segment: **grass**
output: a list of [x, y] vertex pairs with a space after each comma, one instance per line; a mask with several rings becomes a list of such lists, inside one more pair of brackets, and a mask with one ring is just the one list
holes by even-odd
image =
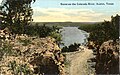
[[32, 72], [28, 66], [27, 64], [17, 64], [16, 61], [10, 61], [8, 65], [10, 71], [11, 69], [12, 73], [12, 74], [16, 75], [20, 75], [18, 74], [23, 75], [21, 74], [28, 75], [33, 75], [31, 74]]
[[2, 58], [4, 55], [9, 56], [9, 55], [13, 55], [14, 53], [12, 50], [12, 45], [8, 44], [10, 43], [4, 42], [2, 46], [1, 44], [0, 51], [0, 60], [2, 60]]
[[26, 46], [28, 45], [31, 44], [31, 41], [28, 39], [19, 39], [19, 42], [24, 44], [21, 45]]

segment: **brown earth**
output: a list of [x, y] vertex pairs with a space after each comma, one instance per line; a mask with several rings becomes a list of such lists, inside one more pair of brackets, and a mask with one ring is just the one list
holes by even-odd
[[93, 71], [90, 69], [87, 61], [91, 58], [93, 58], [93, 51], [84, 47], [81, 47], [84, 49], [81, 51], [72, 52], [68, 53], [64, 53], [66, 57], [66, 62], [65, 66], [66, 64], [65, 73], [67, 75], [93, 75]]
[[[0, 74], [7, 75], [35, 75], [33, 74], [42, 75], [46, 74], [49, 75], [63, 75], [64, 72], [63, 71], [64, 64], [62, 63], [64, 60], [64, 58], [62, 54], [61, 55], [61, 50], [58, 46], [53, 38], [49, 37], [44, 38], [32, 37], [28, 36], [24, 34], [20, 35], [15, 35], [15, 36], [10, 33], [6, 30], [0, 30]], [[26, 73], [25, 71], [30, 71], [30, 73], [28, 74], [24, 74]], [[11, 66], [9, 65], [13, 65], [13, 67]], [[24, 71], [23, 70], [24, 67]]]

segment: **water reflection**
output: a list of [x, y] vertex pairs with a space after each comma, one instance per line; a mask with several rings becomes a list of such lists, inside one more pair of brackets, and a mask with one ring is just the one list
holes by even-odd
[[65, 44], [60, 46], [62, 47], [65, 46], [69, 46], [70, 44], [79, 43], [81, 44], [87, 42], [86, 37], [90, 36], [89, 35], [88, 33], [82, 30], [78, 29], [78, 27], [63, 27], [63, 29], [61, 29], [62, 33], [61, 31], [62, 37], [62, 43], [63, 43]]

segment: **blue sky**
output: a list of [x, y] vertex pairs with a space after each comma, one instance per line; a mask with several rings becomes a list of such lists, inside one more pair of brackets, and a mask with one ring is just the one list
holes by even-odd
[[[120, 0], [38, 0], [32, 5], [34, 12], [34, 16], [33, 14], [34, 21], [39, 22], [59, 22], [57, 21], [62, 22], [68, 21], [77, 22], [95, 22], [99, 21], [110, 20], [110, 17], [113, 15], [120, 14], [120, 8], [119, 3], [120, 5]], [[106, 2], [110, 3], [114, 3], [114, 5], [60, 5], [60, 3], [106, 3]]]
[[[35, 22], [63, 22], [67, 21], [78, 22], [95, 22], [99, 21], [110, 20], [110, 17], [113, 15], [119, 14], [120, 16], [120, 0], [36, 0], [36, 1], [33, 5], [32, 3], [33, 12], [34, 10], [33, 18]], [[110, 3], [114, 3], [114, 5], [60, 5], [60, 3], [68, 3], [66, 4], [70, 3], [72, 4], [73, 3], [77, 4], [78, 3], [102, 3], [106, 4], [106, 2]], [[2, 0], [0, 0], [1, 3]]]

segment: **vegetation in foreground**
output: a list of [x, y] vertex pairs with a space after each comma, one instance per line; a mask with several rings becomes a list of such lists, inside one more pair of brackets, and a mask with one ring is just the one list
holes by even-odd
[[[51, 72], [55, 74], [62, 73], [60, 72], [59, 71], [63, 70], [61, 66], [63, 66], [63, 60], [60, 60], [62, 56], [56, 48], [54, 51], [49, 43], [50, 48], [49, 49], [47, 45], [46, 47], [46, 43], [50, 42], [50, 39], [46, 40], [48, 41], [44, 43], [41, 41], [36, 40], [34, 43], [27, 39], [17, 40], [12, 39], [8, 41], [8, 45], [5, 38], [4, 40], [2, 35], [0, 41], [5, 41], [5, 44], [4, 42], [0, 42], [0, 48], [1, 54], [0, 59], [6, 66], [6, 62], [9, 60], [10, 61], [8, 66], [7, 71], [12, 73], [15, 74], [20, 74], [22, 73], [27, 74], [25, 73], [30, 74], [31, 72], [31, 70], [30, 69], [36, 74], [46, 74], [51, 73]], [[7, 1], [1, 6], [0, 7], [0, 29], [9, 28], [13, 36], [14, 34], [19, 34], [19, 35], [23, 34], [27, 34], [31, 36], [36, 36], [42, 37], [51, 36], [59, 40], [60, 40], [60, 38], [56, 27], [54, 28], [46, 27], [45, 25], [41, 26], [36, 26], [32, 27], [28, 26], [32, 20], [32, 12], [31, 4], [32, 0], [5, 0]], [[112, 38], [114, 42], [117, 38], [118, 40], [119, 30], [119, 15], [116, 15], [114, 18], [113, 16], [111, 21], [106, 21], [102, 23], [96, 25], [87, 29], [83, 27], [83, 30], [90, 30], [87, 32], [90, 32], [90, 36], [89, 40], [94, 42], [97, 46], [99, 51], [98, 52], [100, 53], [97, 53], [98, 57], [96, 71], [103, 70], [105, 71], [100, 72], [96, 72], [105, 74], [116, 73], [110, 71], [115, 69], [117, 68], [111, 68], [115, 65], [118, 65], [118, 49], [113, 45], [117, 42], [110, 43], [106, 46], [99, 48], [98, 44], [99, 45], [100, 45], [105, 41], [111, 40]], [[18, 60], [24, 62], [25, 62], [24, 64], [19, 64], [15, 62]], [[3, 65], [0, 64], [2, 68], [0, 70], [4, 71], [3, 73], [5, 73], [4, 68]], [[50, 70], [52, 67], [52, 69], [56, 68], [56, 71], [53, 72]], [[32, 62], [27, 64], [29, 64], [29, 67], [27, 65], [26, 67], [26, 62]], [[12, 61], [11, 59], [7, 58], [9, 57], [15, 60], [16, 61]], [[69, 46], [77, 50], [77, 48], [72, 46]], [[34, 44], [37, 47], [41, 47], [39, 48], [34, 48]], [[30, 58], [29, 60], [33, 59], [32, 60], [33, 61], [28, 61], [28, 58]], [[31, 67], [33, 68], [29, 68], [31, 65], [36, 65]], [[55, 45], [53, 41], [51, 45]], [[50, 71], [46, 70], [46, 66]], [[43, 47], [48, 49], [43, 50]], [[102, 70], [101, 68], [101, 65], [105, 65], [102, 67]], [[11, 45], [10, 43], [14, 44], [15, 45]], [[40, 43], [35, 43], [37, 42], [42, 42]], [[31, 52], [34, 50], [36, 52]], [[34, 39], [36, 38], [32, 38], [32, 40]], [[6, 35], [5, 31], [4, 34]], [[39, 58], [39, 61], [35, 61], [38, 60]], [[105, 58], [105, 59], [102, 58], [106, 57]], [[41, 62], [39, 63], [36, 62]], [[60, 70], [58, 71], [59, 68]], [[18, 46], [19, 44], [19, 48]], [[42, 48], [41, 46], [42, 44]], [[22, 54], [22, 58], [21, 56]]]
[[[0, 74], [9, 75], [39, 75], [50, 74], [59, 75], [57, 74], [64, 75], [61, 73], [65, 73], [63, 71], [64, 63], [63, 65], [64, 58], [62, 54], [60, 53], [60, 49], [56, 43], [57, 42], [58, 44], [60, 40], [61, 42], [61, 36], [59, 32], [59, 28], [55, 27], [57, 26], [49, 27], [45, 25], [40, 26], [34, 25], [36, 26], [30, 26], [31, 20], [32, 22], [32, 17], [33, 11], [31, 7], [31, 3], [36, 1], [34, 0], [6, 0], [5, 3], [0, 6]], [[53, 39], [54, 38], [56, 39]]]
[[[106, 21], [99, 24], [92, 25], [82, 26], [78, 28], [86, 31], [90, 33], [90, 35], [88, 39], [89, 42], [88, 47], [94, 49], [94, 53], [96, 54], [96, 64], [95, 68], [96, 70], [96, 74], [119, 74], [119, 26], [120, 16], [118, 15], [114, 16], [116, 17], [111, 16], [111, 21]], [[93, 44], [90, 44], [91, 43]]]
[[119, 42], [117, 39], [115, 43], [113, 40], [110, 40], [105, 42], [98, 48], [99, 49], [95, 52], [97, 52], [96, 59], [96, 67], [95, 65], [96, 70], [96, 74], [119, 74]]
[[[42, 38], [34, 37], [30, 37], [24, 34], [25, 35], [17, 35], [14, 39], [14, 36], [6, 36], [11, 34], [10, 33], [4, 34], [5, 31], [4, 31], [1, 33], [2, 30], [0, 30], [0, 37], [2, 37], [5, 39], [0, 39], [1, 42], [0, 43], [0, 73], [6, 75], [17, 75], [21, 74], [26, 75], [30, 75], [47, 74], [58, 74], [63, 73], [63, 69], [64, 63], [63, 65], [64, 58], [62, 54], [60, 53], [61, 51], [57, 44], [55, 43], [55, 39], [50, 37]], [[2, 35], [3, 34], [5, 35]]]

